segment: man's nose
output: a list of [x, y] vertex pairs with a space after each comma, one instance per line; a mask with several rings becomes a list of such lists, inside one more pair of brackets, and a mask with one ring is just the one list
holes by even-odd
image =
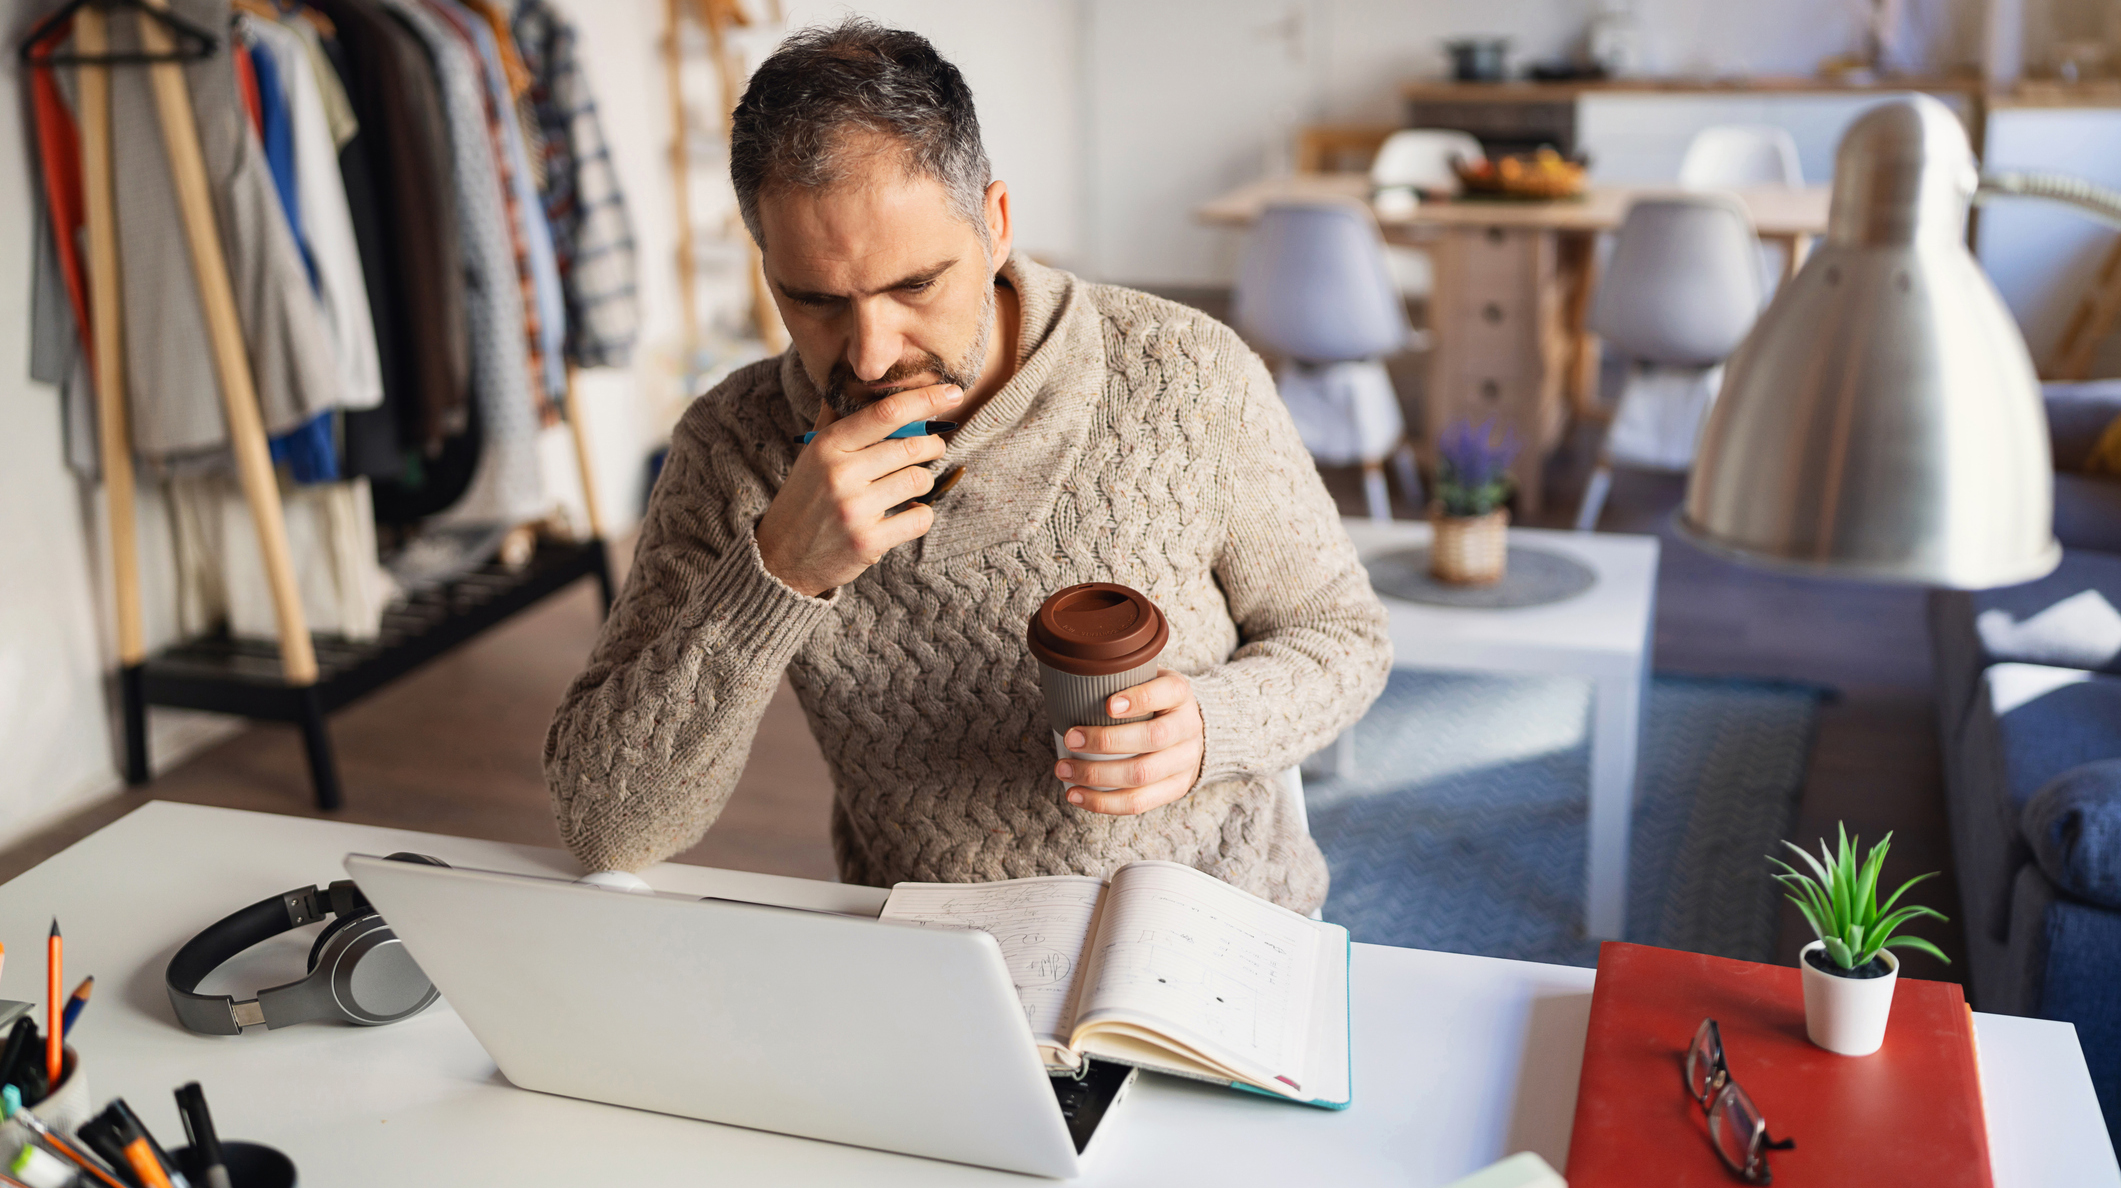
[[854, 324], [849, 347], [849, 364], [857, 378], [864, 383], [882, 379], [903, 356], [905, 344], [903, 333], [888, 302], [872, 300], [855, 303]]

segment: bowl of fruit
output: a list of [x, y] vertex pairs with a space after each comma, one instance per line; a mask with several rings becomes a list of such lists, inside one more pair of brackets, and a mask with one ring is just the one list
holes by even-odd
[[1542, 147], [1533, 154], [1474, 160], [1454, 159], [1452, 165], [1468, 197], [1524, 200], [1558, 200], [1582, 196], [1586, 186], [1587, 161], [1567, 159], [1552, 148]]

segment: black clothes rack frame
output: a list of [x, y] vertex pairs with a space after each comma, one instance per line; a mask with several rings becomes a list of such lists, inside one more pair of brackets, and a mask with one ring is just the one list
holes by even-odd
[[[328, 715], [585, 577], [595, 577], [608, 613], [613, 590], [573, 367], [568, 368], [566, 402], [589, 518], [590, 538], [578, 543], [542, 543], [521, 570], [491, 565], [386, 612], [380, 639], [363, 643], [313, 636], [308, 629], [295, 578], [275, 474], [222, 246], [182, 62], [218, 53], [220, 40], [169, 12], [167, 0], [74, 0], [40, 25], [25, 45], [24, 58], [37, 70], [69, 64], [78, 70], [78, 120], [86, 223], [98, 443], [108, 507], [127, 784], [139, 787], [150, 779], [145, 707], [152, 704], [294, 723], [301, 726], [317, 805], [323, 811], [341, 808], [343, 795], [325, 721]], [[114, 196], [109, 70], [115, 66], [147, 68], [208, 333], [238, 476], [258, 539], [278, 626], [278, 645], [237, 640], [223, 633], [180, 642], [150, 657], [144, 643], [134, 505], [135, 482], [128, 417]], [[142, 53], [108, 53], [108, 13], [137, 11]], [[75, 53], [62, 56], [28, 52], [69, 16], [74, 20]]]

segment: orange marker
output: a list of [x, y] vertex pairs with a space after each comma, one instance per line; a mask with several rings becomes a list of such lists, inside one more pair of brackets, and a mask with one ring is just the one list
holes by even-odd
[[47, 1049], [46, 1053], [49, 1091], [55, 1092], [60, 1082], [63, 1064], [63, 1012], [62, 987], [63, 965], [63, 939], [55, 917], [48, 938], [48, 1016], [46, 1029]]
[[145, 1137], [135, 1137], [122, 1149], [135, 1175], [146, 1188], [173, 1188], [172, 1183], [153, 1151]]

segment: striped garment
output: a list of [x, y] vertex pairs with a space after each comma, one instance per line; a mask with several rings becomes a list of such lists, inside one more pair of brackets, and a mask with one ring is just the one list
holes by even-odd
[[543, 201], [557, 256], [566, 303], [566, 358], [579, 366], [624, 366], [629, 362], [639, 328], [635, 274], [635, 243], [625, 203], [586, 76], [576, 55], [576, 29], [546, 0], [520, 0], [512, 23], [517, 47], [533, 78], [529, 95], [544, 142]]

